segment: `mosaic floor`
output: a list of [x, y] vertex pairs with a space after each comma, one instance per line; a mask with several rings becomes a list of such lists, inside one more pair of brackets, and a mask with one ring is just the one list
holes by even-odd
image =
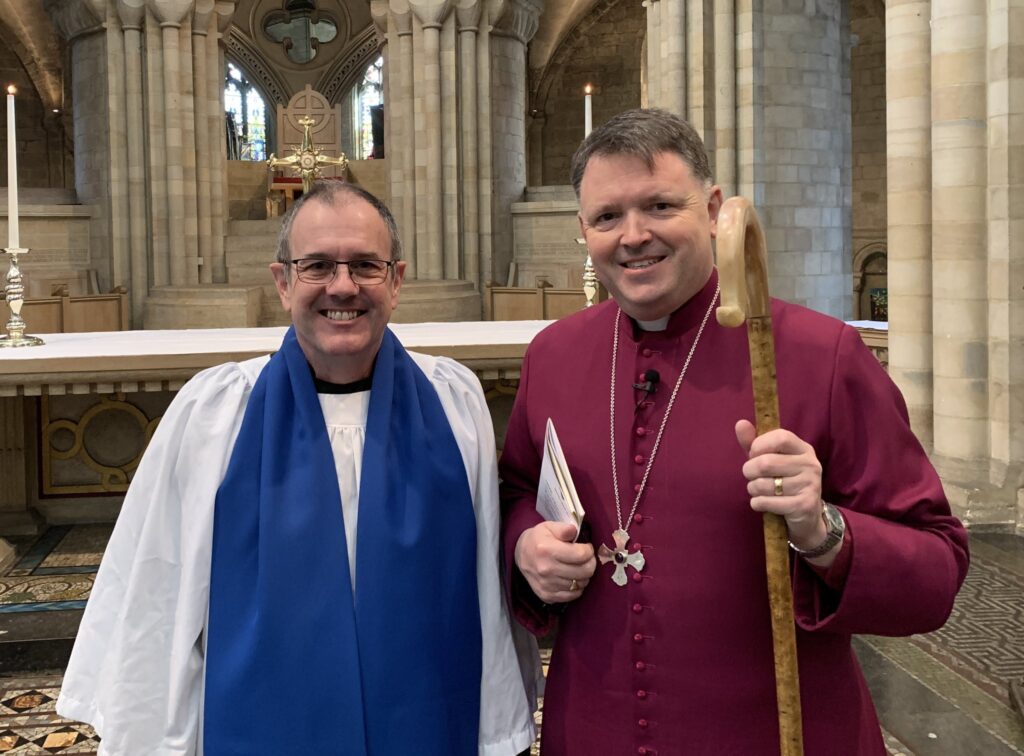
[[[972, 566], [948, 624], [937, 632], [905, 639], [866, 636], [856, 640], [856, 648], [879, 712], [888, 749], [893, 756], [1024, 756], [1024, 713], [1017, 712], [1008, 688], [1011, 681], [1024, 682], [1024, 538], [1003, 534], [972, 533]], [[4, 615], [83, 608], [109, 534], [110, 526], [54, 527], [32, 544], [23, 544], [23, 555], [0, 580], [0, 640]], [[57, 717], [54, 707], [61, 680], [60, 674], [0, 678], [0, 754], [95, 754], [98, 741], [89, 727]], [[543, 650], [545, 670], [551, 651]]]

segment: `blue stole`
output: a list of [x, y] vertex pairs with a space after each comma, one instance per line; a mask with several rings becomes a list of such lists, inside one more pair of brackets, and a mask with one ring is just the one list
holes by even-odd
[[335, 463], [311, 372], [291, 328], [279, 352], [273, 356], [255, 383], [215, 506], [205, 680], [204, 751], [207, 756], [297, 754], [380, 756], [477, 754], [481, 676], [481, 625], [477, 587], [475, 514], [461, 453], [434, 387], [389, 330], [385, 332], [373, 375], [359, 494], [356, 591], [353, 599]]

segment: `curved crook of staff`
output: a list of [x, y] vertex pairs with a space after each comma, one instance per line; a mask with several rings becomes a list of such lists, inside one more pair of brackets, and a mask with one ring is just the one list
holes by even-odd
[[[725, 327], [737, 327], [746, 322], [751, 365], [757, 430], [759, 435], [780, 427], [770, 298], [768, 290], [765, 243], [762, 229], [753, 205], [744, 197], [732, 197], [723, 204], [717, 222], [717, 257], [721, 287], [721, 305], [716, 312], [717, 321]], [[787, 530], [783, 517], [765, 512], [763, 521], [769, 599], [771, 615], [781, 751], [782, 756], [801, 756], [803, 752], [801, 711]]]

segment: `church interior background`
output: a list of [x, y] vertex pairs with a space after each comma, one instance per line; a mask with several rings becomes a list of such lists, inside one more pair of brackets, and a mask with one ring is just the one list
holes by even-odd
[[[949, 625], [938, 633], [906, 639], [863, 638], [857, 645], [893, 754], [1021, 754], [1024, 747], [1024, 362], [1024, 0], [0, 0], [0, 75], [16, 88], [16, 141], [25, 315], [30, 331], [255, 328], [285, 325], [268, 271], [282, 212], [300, 186], [295, 170], [266, 164], [297, 152], [306, 117], [319, 154], [349, 161], [322, 173], [360, 184], [385, 199], [397, 218], [410, 265], [396, 322], [407, 324], [556, 317], [583, 305], [583, 262], [568, 164], [584, 133], [584, 86], [591, 85], [594, 125], [629, 107], [658, 106], [686, 116], [705, 139], [723, 193], [753, 199], [766, 230], [772, 294], [862, 325], [861, 332], [906, 396], [913, 427], [941, 473], [955, 513], [971, 526], [973, 566]], [[50, 367], [10, 362], [0, 349], [0, 752], [92, 753], [93, 733], [52, 713], [59, 675], [125, 487], [157, 420], [192, 368], [52, 371]], [[484, 383], [500, 438], [518, 377], [518, 356], [464, 353]], [[7, 187], [7, 149], [0, 149], [0, 182]], [[0, 209], [0, 234], [7, 233], [9, 215]]]

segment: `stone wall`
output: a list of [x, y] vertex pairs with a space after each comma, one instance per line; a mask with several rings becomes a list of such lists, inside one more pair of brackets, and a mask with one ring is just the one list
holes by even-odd
[[544, 185], [569, 184], [569, 168], [572, 156], [584, 135], [584, 86], [589, 82], [593, 87], [593, 125], [599, 125], [617, 113], [640, 106], [641, 63], [643, 40], [646, 33], [646, 18], [643, 6], [633, 0], [605, 0], [571, 32], [542, 71], [531, 71], [532, 110], [544, 120], [541, 131], [542, 173], [541, 177], [531, 176], [531, 184], [539, 179]]

